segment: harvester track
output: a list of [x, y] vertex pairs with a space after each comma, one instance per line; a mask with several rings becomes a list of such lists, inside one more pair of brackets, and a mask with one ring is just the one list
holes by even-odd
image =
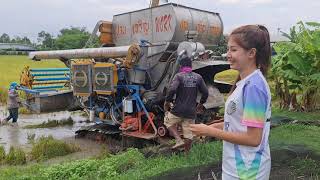
[[96, 125], [82, 127], [74, 133], [76, 133], [76, 138], [84, 138], [92, 140], [102, 144], [107, 144], [108, 148], [111, 153], [116, 153], [122, 150], [123, 148], [121, 135], [121, 131], [119, 130], [119, 126], [106, 124], [94, 124]]

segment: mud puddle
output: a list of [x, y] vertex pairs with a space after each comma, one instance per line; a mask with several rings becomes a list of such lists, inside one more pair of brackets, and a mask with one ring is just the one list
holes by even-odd
[[[38, 138], [42, 136], [47, 136], [51, 135], [56, 139], [65, 140], [73, 143], [78, 144], [84, 149], [88, 148], [93, 145], [89, 140], [79, 140], [75, 139], [75, 131], [79, 129], [83, 126], [87, 126], [91, 123], [86, 123], [87, 117], [81, 116], [82, 112], [74, 112], [63, 111], [59, 112], [40, 114], [19, 114], [18, 126], [13, 126], [9, 124], [0, 126], [0, 146], [4, 146], [5, 150], [8, 152], [10, 146], [19, 147], [27, 150], [31, 148], [28, 138], [34, 134], [35, 138]], [[68, 126], [62, 126], [51, 128], [26, 129], [22, 127], [29, 125], [35, 125], [40, 124], [49, 120], [64, 120], [71, 117], [75, 124]], [[8, 114], [7, 110], [2, 106], [0, 106], [0, 117], [1, 119], [5, 118]]]

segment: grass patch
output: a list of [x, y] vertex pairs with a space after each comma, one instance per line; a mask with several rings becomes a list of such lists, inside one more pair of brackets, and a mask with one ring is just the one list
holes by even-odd
[[20, 74], [23, 69], [25, 66], [29, 66], [31, 68], [60, 68], [67, 67], [59, 60], [41, 61], [39, 62], [28, 59], [28, 56], [19, 56], [11, 55], [13, 56], [7, 55], [0, 55], [0, 73], [0, 83], [1, 81], [0, 88], [0, 102], [6, 102], [7, 96], [7, 90], [11, 82], [19, 82], [20, 80]]
[[26, 155], [24, 151], [22, 149], [18, 148], [10, 147], [9, 153], [5, 156], [5, 164], [12, 165], [22, 165], [26, 163]]
[[41, 137], [34, 143], [30, 154], [31, 154], [31, 159], [34, 160], [39, 161], [48, 159], [59, 156], [63, 156], [80, 150], [77, 146], [63, 142], [64, 141], [54, 139], [52, 136], [47, 136], [49, 137]]
[[280, 126], [276, 128], [271, 129], [270, 140], [269, 138], [271, 147], [275, 149], [275, 148], [286, 145], [296, 145], [294, 144], [304, 145], [309, 149], [320, 155], [320, 143], [319, 139], [320, 135], [320, 127], [313, 126], [309, 126], [294, 124], [289, 124], [291, 125], [286, 125]]
[[73, 119], [71, 118], [73, 117], [68, 117], [70, 118], [59, 120], [49, 120], [40, 124], [32, 125], [28, 125], [23, 128], [29, 129], [44, 128], [49, 128], [68, 125], [73, 125], [74, 123]]
[[83, 160], [71, 163], [65, 163], [67, 164], [53, 166], [47, 169], [45, 169], [41, 172], [46, 176], [47, 179], [109, 179], [119, 177], [120, 173], [124, 173], [130, 168], [136, 166], [145, 160], [143, 155], [136, 149], [130, 149], [123, 153], [106, 158], [102, 160]]
[[177, 169], [182, 168], [193, 167], [201, 165], [205, 165], [211, 163], [217, 163], [221, 161], [222, 155], [222, 142], [218, 141], [219, 142], [213, 142], [202, 144], [198, 144], [194, 145], [189, 154], [189, 155], [180, 154], [176, 154], [167, 157], [161, 156], [149, 159], [145, 159], [142, 163], [140, 163], [136, 166], [131, 168], [130, 170], [113, 179], [146, 179], [168, 172], [174, 171]]
[[128, 151], [113, 155], [108, 156], [102, 159], [90, 159], [80, 160], [72, 162], [54, 165], [47, 167], [41, 165], [31, 165], [24, 167], [8, 167], [0, 170], [0, 179], [46, 179], [44, 180], [51, 179], [144, 179], [180, 168], [187, 167], [192, 167], [217, 162], [221, 161], [222, 146], [222, 142], [211, 142], [204, 144], [195, 144], [189, 154], [190, 155], [178, 154], [174, 154], [171, 156], [161, 156], [150, 158], [145, 158], [142, 153], [135, 149], [129, 149]]
[[4, 163], [5, 161], [6, 153], [5, 155], [5, 150], [3, 146], [0, 146], [0, 165]]
[[[81, 160], [60, 164], [52, 165], [48, 167], [41, 165], [32, 165], [24, 167], [9, 167], [0, 170], [0, 179], [50, 179], [118, 179], [149, 179], [158, 175], [171, 172], [181, 168], [196, 167], [198, 166], [217, 163], [221, 161], [222, 153], [222, 142], [220, 141], [203, 144], [195, 144], [189, 154], [190, 155], [178, 154], [174, 154], [170, 156], [159, 156], [150, 158], [146, 158], [136, 149], [129, 149], [128, 151], [120, 153], [116, 155], [110, 155], [102, 159], [89, 159]], [[279, 142], [291, 144], [303, 144], [304, 139], [296, 138], [302, 134], [304, 134], [310, 139], [309, 142], [315, 142], [314, 138], [319, 137], [320, 130], [315, 127], [308, 127], [298, 128], [302, 125], [289, 125], [272, 129], [270, 141], [271, 147], [274, 147], [274, 142], [280, 141]], [[319, 173], [319, 164], [316, 160], [308, 158], [296, 158], [292, 159], [288, 159], [287, 161], [290, 168], [297, 175], [305, 175], [313, 177], [318, 177]], [[306, 145], [310, 148], [310, 143]], [[305, 133], [310, 131], [310, 134]]]
[[193, 147], [189, 155], [179, 154], [174, 154], [168, 157], [162, 156], [151, 158], [146, 158], [136, 149], [130, 149], [126, 152], [106, 158], [102, 160], [83, 160], [71, 163], [53, 166], [47, 169], [45, 169], [40, 173], [45, 174], [47, 179], [55, 179], [53, 178], [62, 179], [144, 179], [179, 168], [186, 167], [191, 167], [221, 161], [222, 146], [222, 142], [212, 142], [205, 144], [198, 144]]
[[272, 116], [283, 116], [288, 117], [292, 119], [301, 121], [316, 120], [320, 120], [320, 111], [308, 112], [294, 112], [286, 110], [282, 110], [278, 108], [273, 108], [272, 111]]
[[35, 164], [37, 165], [25, 166], [16, 166], [0, 168], [0, 179], [3, 180], [32, 180], [36, 179], [38, 180], [42, 179], [45, 180], [45, 178], [40, 176], [39, 170], [44, 168], [46, 166]]
[[316, 177], [320, 175], [320, 165], [318, 161], [308, 158], [297, 158], [290, 160], [290, 163], [289, 163], [295, 174], [299, 175], [300, 174], [310, 174], [311, 177]]

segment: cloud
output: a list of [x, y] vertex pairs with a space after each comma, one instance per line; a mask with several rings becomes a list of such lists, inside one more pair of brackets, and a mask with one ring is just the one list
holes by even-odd
[[226, 4], [236, 4], [241, 2], [241, 0], [218, 0], [219, 3]]
[[255, 4], [265, 4], [272, 3], [273, 0], [252, 0], [248, 3]]
[[[90, 32], [99, 20], [112, 20], [113, 15], [145, 8], [149, 6], [149, 0], [77, 0], [19, 0], [1, 0], [0, 13], [0, 34], [7, 33], [12, 37], [16, 35], [23, 36], [27, 36], [36, 39], [37, 33], [43, 30], [52, 34], [57, 35], [61, 29], [72, 26], [79, 27], [86, 27]], [[299, 20], [320, 22], [320, 14], [318, 11], [320, 4], [319, 0], [261, 0], [219, 0], [215, 1], [211, 0], [168, 0], [171, 2], [209, 11], [220, 13], [224, 26], [225, 32], [229, 32], [236, 27], [245, 24], [264, 24], [272, 31], [277, 31], [277, 27], [283, 30], [287, 30]]]

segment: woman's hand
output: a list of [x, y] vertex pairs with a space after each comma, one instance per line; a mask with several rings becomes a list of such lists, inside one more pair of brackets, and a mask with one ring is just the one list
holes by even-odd
[[214, 128], [211, 127], [211, 129], [208, 125], [202, 124], [190, 124], [190, 129], [192, 132], [194, 134], [198, 136], [207, 136], [210, 130]]
[[203, 113], [204, 113], [205, 107], [201, 104], [199, 103], [196, 107], [196, 113], [200, 114]]

